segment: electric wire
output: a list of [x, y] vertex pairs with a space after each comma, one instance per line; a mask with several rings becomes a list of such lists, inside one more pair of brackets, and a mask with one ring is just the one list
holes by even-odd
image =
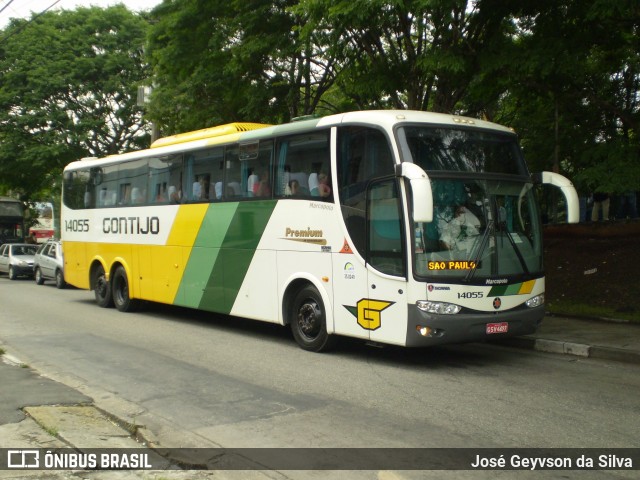
[[[51, 5], [39, 13], [33, 16], [25, 23], [18, 28], [12, 31], [12, 32], [0, 39], [0, 46], [6, 42], [9, 38], [16, 34], [21, 32], [25, 28], [38, 18], [49, 10], [62, 0], [55, 0]], [[10, 2], [6, 4], [3, 10], [7, 7], [14, 0], [10, 0]]]

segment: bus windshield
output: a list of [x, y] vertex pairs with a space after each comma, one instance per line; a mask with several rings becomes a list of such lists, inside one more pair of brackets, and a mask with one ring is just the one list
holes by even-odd
[[417, 164], [427, 172], [442, 171], [447, 171], [481, 173], [494, 173], [516, 175], [528, 175], [515, 135], [506, 132], [423, 126], [406, 126], [399, 129], [399, 137], [405, 156], [411, 156], [413, 163]]
[[405, 126], [398, 131], [404, 155], [427, 171], [431, 177], [434, 207], [434, 221], [430, 223], [416, 223], [413, 233], [415, 275], [431, 281], [448, 279], [483, 283], [490, 279], [542, 275], [541, 228], [533, 190], [515, 135], [504, 132], [422, 126]]
[[416, 275], [423, 277], [433, 277], [484, 281], [488, 278], [541, 274], [542, 268], [541, 231], [532, 184], [519, 181], [498, 181], [494, 180], [437, 178], [431, 180], [434, 196], [434, 221], [430, 223], [419, 223], [415, 225], [414, 236]]

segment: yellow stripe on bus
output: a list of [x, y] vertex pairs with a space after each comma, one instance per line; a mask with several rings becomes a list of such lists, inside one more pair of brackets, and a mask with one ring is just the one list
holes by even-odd
[[174, 220], [171, 231], [167, 240], [167, 245], [182, 246], [192, 248], [194, 244], [204, 218], [209, 206], [208, 202], [200, 204], [194, 204], [181, 206]]
[[535, 284], [537, 280], [529, 280], [531, 281], [523, 282], [518, 292], [518, 294], [528, 294], [532, 292]]

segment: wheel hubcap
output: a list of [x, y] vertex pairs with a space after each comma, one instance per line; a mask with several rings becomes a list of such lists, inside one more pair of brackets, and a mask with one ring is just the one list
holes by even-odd
[[313, 302], [306, 302], [300, 308], [298, 314], [298, 322], [301, 332], [306, 336], [312, 338], [316, 336], [320, 329], [321, 322], [320, 321], [322, 313], [317, 303]]
[[128, 288], [126, 284], [123, 280], [120, 280], [117, 284], [116, 289], [118, 300], [119, 303], [123, 303], [128, 296]]
[[106, 294], [107, 284], [105, 279], [104, 276], [102, 276], [98, 278], [96, 288], [100, 296], [104, 297]]

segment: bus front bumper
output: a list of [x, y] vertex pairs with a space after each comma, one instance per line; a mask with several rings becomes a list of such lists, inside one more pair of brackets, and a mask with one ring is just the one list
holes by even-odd
[[413, 305], [409, 305], [408, 325], [406, 342], [406, 346], [413, 347], [458, 343], [480, 342], [530, 334], [534, 333], [540, 325], [545, 313], [544, 306], [529, 308], [520, 308], [509, 311], [465, 314], [443, 315], [425, 313]]

